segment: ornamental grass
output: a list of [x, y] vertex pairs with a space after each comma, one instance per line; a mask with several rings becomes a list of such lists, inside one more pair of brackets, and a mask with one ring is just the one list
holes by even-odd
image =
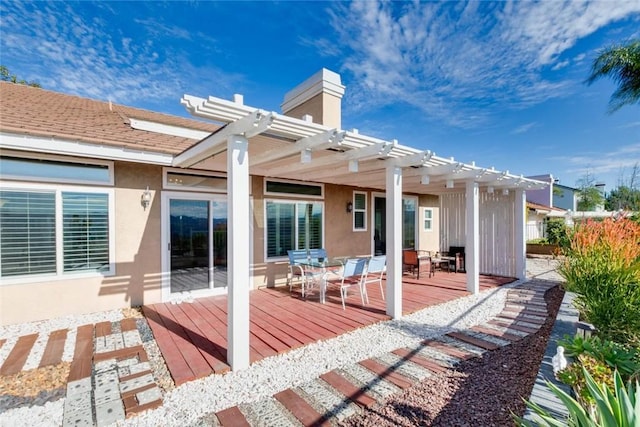
[[602, 338], [634, 346], [640, 346], [640, 225], [627, 218], [608, 218], [602, 221], [588, 220], [577, 225], [571, 234], [569, 247], [562, 251], [566, 258], [560, 263], [559, 272], [566, 281], [566, 289], [577, 294], [575, 303], [580, 313], [581, 319], [593, 324]]

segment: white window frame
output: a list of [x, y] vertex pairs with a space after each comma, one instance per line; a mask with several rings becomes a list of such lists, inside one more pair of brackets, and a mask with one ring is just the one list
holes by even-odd
[[[83, 279], [95, 277], [107, 277], [115, 275], [115, 243], [116, 239], [115, 232], [115, 192], [113, 188], [73, 185], [62, 185], [9, 182], [1, 182], [3, 191], [43, 191], [55, 193], [55, 225], [56, 247], [56, 273], [50, 273], [6, 277], [0, 279], [0, 286], [50, 281]], [[109, 256], [109, 269], [102, 271], [64, 272], [63, 215], [62, 192], [74, 192], [107, 194], [108, 198]]]
[[[302, 181], [282, 179], [270, 178], [265, 178], [263, 182], [263, 193], [265, 196], [280, 197], [294, 197], [299, 198], [303, 200], [307, 199], [320, 200], [324, 200], [324, 184], [320, 183]], [[316, 186], [320, 188], [321, 192], [320, 196], [309, 195], [293, 193], [287, 193], [271, 192], [267, 191], [267, 182], [277, 182], [295, 184], [312, 186]]]
[[167, 190], [184, 191], [203, 193], [211, 193], [226, 194], [227, 190], [202, 187], [187, 187], [174, 185], [168, 182], [168, 173], [177, 173], [186, 175], [190, 175], [207, 177], [211, 177], [227, 179], [227, 174], [220, 172], [214, 172], [176, 168], [163, 167], [163, 189]]
[[[91, 186], [102, 186], [100, 185], [110, 186], [114, 186], [114, 162], [105, 160], [72, 158], [56, 155], [26, 152], [17, 152], [9, 150], [4, 150], [1, 157], [8, 157], [21, 158], [27, 160], [45, 160], [63, 163], [85, 164], [99, 166], [106, 166], [109, 173], [108, 181], [102, 182], [89, 182], [84, 185]], [[0, 179], [35, 182], [56, 183], [67, 183], [77, 185], [83, 185], [83, 182], [73, 179], [38, 177], [15, 175], [4, 175], [0, 170]]]
[[[263, 233], [264, 239], [263, 252], [263, 259], [267, 262], [274, 262], [289, 261], [287, 256], [268, 257], [268, 248], [267, 205], [269, 202], [286, 204], [293, 204], [295, 205], [306, 202], [313, 203], [319, 203], [322, 208], [322, 224], [321, 243], [321, 247], [325, 247], [326, 213], [325, 205], [324, 201], [299, 199], [279, 199], [269, 198], [264, 200], [263, 214], [264, 222]], [[295, 241], [296, 243], [299, 237], [297, 223], [297, 217], [296, 215]]]
[[[422, 219], [423, 225], [423, 231], [429, 232], [433, 231], [433, 213], [434, 209], [432, 208], [425, 207], [424, 209], [423, 207], [423, 215]], [[430, 212], [430, 216], [428, 219], [427, 216], [427, 212]], [[429, 227], [427, 227], [427, 223], [426, 225], [427, 219], [429, 222]]]
[[[361, 191], [353, 191], [352, 202], [352, 232], [366, 232], [368, 229], [368, 221], [367, 217], [368, 203], [368, 193]], [[364, 209], [356, 209], [356, 194], [363, 195], [364, 197], [364, 201], [365, 205]], [[356, 212], [362, 213], [364, 218], [364, 223], [363, 228], [356, 228]]]

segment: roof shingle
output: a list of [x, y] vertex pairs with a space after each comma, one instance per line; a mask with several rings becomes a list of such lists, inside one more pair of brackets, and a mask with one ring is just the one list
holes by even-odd
[[56, 138], [105, 145], [169, 154], [177, 154], [194, 145], [198, 140], [135, 129], [131, 127], [129, 119], [137, 119], [207, 132], [215, 132], [220, 126], [198, 121], [106, 102], [89, 99], [9, 82], [0, 82], [0, 131], [14, 133]]

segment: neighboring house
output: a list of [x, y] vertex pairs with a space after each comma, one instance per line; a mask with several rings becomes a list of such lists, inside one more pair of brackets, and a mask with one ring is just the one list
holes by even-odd
[[548, 218], [557, 217], [562, 217], [564, 218], [567, 212], [563, 209], [546, 206], [527, 201], [527, 217], [526, 240], [529, 241], [548, 237], [546, 236], [546, 225]]
[[556, 183], [555, 182], [553, 186], [554, 190], [553, 197], [553, 202], [552, 206], [558, 208], [566, 210], [570, 210], [575, 213], [577, 210], [578, 197], [579, 189], [563, 185]]
[[480, 273], [523, 278], [525, 274], [525, 190], [542, 187], [544, 183], [441, 157], [392, 142], [341, 129], [341, 99], [345, 89], [337, 74], [324, 69], [285, 95], [282, 114], [266, 112], [243, 104], [239, 95], [233, 101], [184, 95], [182, 103], [192, 115], [210, 122], [192, 120], [10, 83], [0, 82], [0, 324], [5, 324], [153, 303], [184, 297], [184, 291], [195, 297], [227, 293], [229, 306], [229, 359], [233, 369], [248, 365], [248, 289], [286, 283], [288, 249], [324, 247], [332, 257], [387, 253], [387, 313], [396, 319], [402, 312], [401, 250], [405, 247], [444, 251], [450, 246], [465, 246], [467, 289], [478, 293]]
[[528, 201], [539, 205], [553, 207], [576, 212], [577, 208], [578, 195], [579, 191], [578, 189], [559, 184], [560, 183], [549, 174], [530, 176], [526, 178], [548, 183], [547, 187], [540, 189], [535, 189], [527, 190], [526, 195]]

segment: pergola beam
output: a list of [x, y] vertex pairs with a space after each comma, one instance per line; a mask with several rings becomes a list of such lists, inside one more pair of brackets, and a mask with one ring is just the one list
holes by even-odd
[[276, 175], [281, 173], [310, 172], [314, 170], [345, 163], [345, 162], [363, 160], [374, 158], [386, 157], [393, 146], [390, 144], [376, 144], [370, 146], [349, 150], [343, 153], [338, 152], [318, 158], [313, 159], [308, 163], [302, 163], [282, 165], [274, 167], [265, 167], [270, 174]]
[[290, 146], [273, 149], [261, 154], [253, 156], [251, 160], [251, 166], [256, 166], [295, 155], [307, 149], [317, 150], [336, 147], [341, 145], [345, 136], [345, 132], [335, 129], [331, 129], [324, 132], [305, 137], [298, 140]]
[[429, 161], [433, 155], [432, 151], [427, 150], [416, 153], [408, 155], [387, 160], [388, 163], [394, 166], [402, 168], [406, 168], [414, 166], [423, 166], [425, 162]]
[[184, 151], [174, 158], [172, 165], [176, 167], [189, 167], [197, 163], [202, 160], [220, 153], [227, 149], [227, 139], [232, 135], [240, 135], [249, 138], [266, 131], [271, 125], [273, 121], [273, 114], [264, 112], [260, 110], [256, 110], [248, 115], [225, 126], [207, 137], [192, 147]]
[[432, 166], [423, 165], [423, 166], [419, 168], [415, 168], [407, 169], [403, 172], [403, 176], [406, 177], [424, 176], [426, 175], [431, 176], [435, 176], [442, 175], [454, 172], [460, 170], [464, 167], [464, 164], [457, 162], [455, 163], [447, 164], [443, 164]]

